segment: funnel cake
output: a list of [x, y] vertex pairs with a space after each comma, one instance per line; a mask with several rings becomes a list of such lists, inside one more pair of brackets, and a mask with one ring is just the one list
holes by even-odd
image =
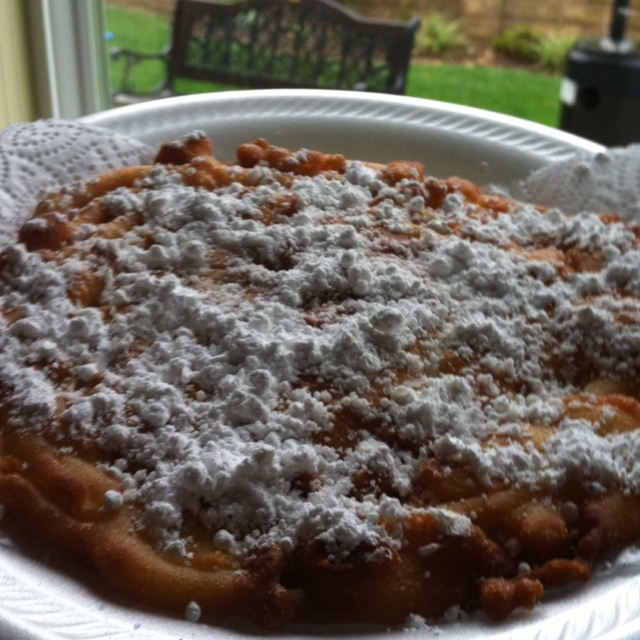
[[640, 407], [638, 403], [640, 258], [637, 228], [622, 224], [614, 213], [573, 216], [489, 195], [465, 180], [428, 178], [418, 163], [369, 164], [306, 150], [293, 153], [259, 140], [239, 147], [235, 165], [216, 161], [207, 138], [198, 132], [160, 148], [155, 165], [120, 169], [47, 195], [0, 258], [0, 304], [2, 311], [0, 501], [17, 525], [37, 531], [47, 544], [95, 567], [116, 589], [154, 607], [179, 612], [201, 610], [205, 616], [238, 614], [274, 630], [291, 621], [400, 624], [410, 615], [451, 619], [480, 607], [496, 620], [519, 607], [532, 609], [546, 587], [587, 580], [595, 560], [605, 551], [640, 536]]

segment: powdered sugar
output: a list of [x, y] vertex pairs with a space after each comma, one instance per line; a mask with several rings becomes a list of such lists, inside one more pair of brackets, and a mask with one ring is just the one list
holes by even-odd
[[185, 618], [188, 622], [197, 623], [201, 616], [201, 609], [197, 602], [191, 601], [187, 606], [185, 610]]
[[[587, 367], [606, 379], [637, 375], [640, 336], [632, 303], [633, 323], [613, 320], [640, 285], [640, 256], [632, 233], [620, 224], [606, 225], [594, 214], [568, 218], [558, 211], [542, 214], [530, 205], [480, 220], [459, 192], [449, 195], [440, 211], [423, 213], [425, 196], [413, 196], [417, 180], [388, 186], [377, 171], [352, 162], [343, 178], [297, 178], [291, 190], [299, 198], [297, 211], [265, 225], [260, 212], [288, 193], [265, 166], [252, 170], [249, 189], [235, 185], [210, 192], [185, 186], [178, 175], [157, 166], [133, 193], [123, 189], [104, 197], [103, 206], [114, 214], [138, 210], [144, 221], [119, 239], [95, 238], [90, 227], [81, 227], [73, 240], [81, 252], [58, 265], [18, 246], [7, 248], [0, 290], [3, 309], [21, 314], [3, 333], [0, 378], [12, 392], [17, 415], [42, 429], [53, 417], [58, 393], [46, 375], [62, 363], [83, 383], [99, 378], [90, 395], [71, 387], [62, 390], [69, 403], [58, 422], [74, 439], [93, 439], [117, 461], [108, 469], [122, 484], [122, 495], [105, 497], [105, 508], [117, 508], [121, 499], [145, 504], [139, 525], [156, 538], [157, 546], [186, 559], [180, 528], [185, 513], [194, 513], [210, 529], [216, 546], [244, 557], [259, 545], [278, 543], [287, 551], [313, 539], [322, 541], [331, 557], [342, 557], [359, 546], [403, 545], [400, 521], [414, 509], [405, 500], [415, 496], [420, 466], [434, 456], [444, 464], [463, 461], [486, 486], [497, 479], [518, 484], [561, 486], [569, 474], [604, 484], [616, 483], [640, 491], [636, 432], [601, 438], [587, 421], [565, 419], [542, 451], [518, 442], [527, 424], [546, 425], [563, 420], [562, 397], [581, 388], [579, 373]], [[563, 274], [552, 262], [527, 254], [540, 248], [544, 244], [603, 252], [601, 271]], [[104, 284], [99, 308], [79, 308], [65, 295], [71, 278], [87, 270], [98, 275]], [[468, 536], [472, 521], [426, 502], [421, 509], [435, 518], [444, 536]], [[360, 425], [346, 443], [333, 441], [340, 420]], [[482, 446], [495, 433], [516, 439], [502, 447]], [[367, 487], [357, 487], [355, 477], [360, 472], [375, 478]], [[224, 274], [212, 270], [214, 254], [224, 260]], [[395, 434], [391, 440], [376, 436], [381, 425]]]

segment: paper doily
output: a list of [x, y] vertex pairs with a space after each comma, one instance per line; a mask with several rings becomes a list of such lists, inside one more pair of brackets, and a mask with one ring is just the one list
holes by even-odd
[[70, 121], [54, 120], [41, 120], [33, 123], [23, 123], [10, 126], [0, 130], [0, 248], [13, 241], [17, 230], [30, 215], [40, 198], [49, 190], [56, 189], [63, 185], [126, 166], [152, 162], [152, 150], [141, 142], [98, 128]]

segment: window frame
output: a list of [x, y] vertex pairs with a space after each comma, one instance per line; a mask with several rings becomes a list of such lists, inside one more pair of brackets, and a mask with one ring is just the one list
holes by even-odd
[[107, 49], [105, 39], [105, 21], [103, 0], [27, 0], [29, 27], [35, 90], [36, 110], [39, 118], [73, 119], [107, 109], [111, 107], [108, 71]]

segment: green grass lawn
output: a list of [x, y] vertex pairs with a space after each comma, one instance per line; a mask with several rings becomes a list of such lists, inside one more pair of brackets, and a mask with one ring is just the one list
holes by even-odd
[[[412, 64], [405, 95], [433, 99], [495, 111], [552, 126], [558, 126], [560, 105], [559, 94], [560, 78], [517, 70], [483, 67]], [[106, 5], [107, 30], [115, 35], [109, 47], [122, 47], [144, 53], [159, 52], [170, 39], [171, 29], [169, 22], [161, 18], [127, 10], [120, 7]], [[163, 77], [163, 66], [161, 62], [149, 61], [140, 65], [131, 76], [137, 92], [151, 91]], [[235, 89], [231, 87], [208, 83], [181, 80], [176, 83], [177, 90], [182, 93], [195, 93]], [[120, 85], [123, 69], [122, 62], [110, 64], [110, 85], [117, 89]]]
[[555, 127], [559, 125], [560, 103], [560, 78], [541, 74], [536, 74], [525, 71], [487, 67], [412, 65], [408, 80], [406, 95], [427, 98], [485, 109], [522, 118]]

